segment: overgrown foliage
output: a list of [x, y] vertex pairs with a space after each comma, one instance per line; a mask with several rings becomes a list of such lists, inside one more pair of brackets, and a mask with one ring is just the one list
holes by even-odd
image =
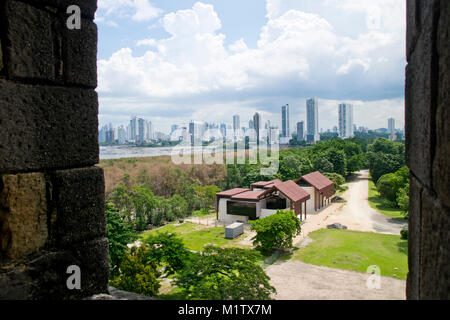
[[278, 210], [277, 213], [261, 219], [252, 222], [252, 230], [256, 231], [256, 235], [253, 239], [253, 243], [257, 250], [266, 255], [271, 252], [272, 249], [283, 249], [292, 248], [294, 237], [300, 234], [301, 230], [301, 225], [299, 220], [292, 211], [286, 211]]
[[155, 261], [149, 258], [147, 251], [147, 247], [144, 245], [140, 247], [134, 247], [126, 253], [120, 265], [120, 274], [111, 281], [111, 285], [121, 290], [132, 292], [147, 296], [156, 296], [160, 287], [159, 281], [157, 280], [160, 275]]
[[125, 215], [120, 213], [111, 203], [107, 202], [106, 205], [106, 211], [107, 231], [106, 236], [109, 243], [109, 252], [111, 271], [111, 277], [114, 277], [118, 275], [118, 268], [127, 250], [127, 244], [131, 243], [137, 239], [137, 235], [133, 228], [132, 224], [127, 220]]
[[171, 275], [182, 270], [191, 258], [192, 254], [189, 250], [186, 249], [183, 243], [183, 240], [175, 234], [164, 232], [147, 237], [145, 241], [149, 246], [148, 252], [149, 258], [157, 264], [164, 267], [166, 275]]
[[195, 255], [188, 265], [178, 274], [176, 282], [177, 286], [183, 290], [186, 296], [190, 299], [219, 300], [265, 300], [270, 299], [270, 295], [276, 292], [275, 288], [270, 285], [269, 281], [270, 279], [258, 263], [260, 260], [260, 255], [256, 252], [252, 250], [233, 248], [221, 248], [213, 246], [206, 246], [204, 252]]

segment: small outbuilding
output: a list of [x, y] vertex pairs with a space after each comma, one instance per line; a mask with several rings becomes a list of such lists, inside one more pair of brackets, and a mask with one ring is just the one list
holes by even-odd
[[318, 171], [305, 175], [296, 180], [296, 184], [300, 186], [310, 194], [312, 201], [308, 204], [307, 209], [308, 212], [315, 212], [320, 210], [328, 205], [331, 201], [332, 196], [335, 194], [334, 186], [334, 182], [329, 179]]

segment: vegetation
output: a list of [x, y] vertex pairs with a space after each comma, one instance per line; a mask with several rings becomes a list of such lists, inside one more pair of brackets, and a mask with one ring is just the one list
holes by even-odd
[[299, 250], [294, 258], [302, 261], [308, 263], [330, 267], [365, 272], [370, 265], [377, 265], [381, 270], [381, 275], [393, 277], [394, 275], [400, 279], [405, 279], [408, 271], [407, 256], [407, 252], [408, 246], [407, 241], [400, 239], [400, 236], [344, 230], [338, 230], [322, 229], [309, 234], [309, 237], [316, 240], [304, 248]]
[[185, 247], [182, 239], [173, 233], [161, 232], [150, 236], [145, 239], [145, 242], [149, 245], [148, 254], [149, 258], [157, 264], [165, 267], [165, 272], [167, 276], [172, 275], [182, 270], [190, 259], [192, 254]]
[[127, 249], [127, 244], [131, 243], [137, 239], [138, 237], [131, 224], [126, 218], [125, 215], [121, 214], [112, 204], [107, 202], [106, 205], [106, 210], [107, 232], [106, 236], [109, 243], [109, 252], [111, 271], [111, 277], [114, 277], [118, 275], [118, 268], [126, 253]]
[[301, 230], [300, 220], [295, 215], [292, 211], [286, 211], [278, 210], [277, 213], [261, 219], [251, 222], [253, 230], [257, 233], [254, 238], [253, 244], [261, 253], [266, 254], [270, 253], [272, 249], [283, 249], [292, 248], [294, 237], [300, 234]]
[[160, 285], [157, 279], [160, 275], [158, 271], [157, 264], [154, 260], [150, 259], [147, 252], [147, 247], [144, 245], [138, 248], [133, 246], [130, 251], [126, 253], [120, 265], [120, 274], [111, 281], [111, 285], [121, 290], [132, 292], [143, 295], [149, 296], [153, 296], [157, 295]]
[[374, 183], [378, 183], [379, 178], [386, 174], [395, 172], [404, 166], [405, 166], [405, 148], [404, 144], [390, 141], [390, 140], [381, 138], [377, 140], [372, 144], [368, 146], [367, 157], [371, 176]]
[[225, 232], [223, 227], [209, 227], [186, 222], [180, 225], [175, 225], [173, 224], [167, 225], [161, 228], [145, 232], [140, 236], [143, 242], [148, 242], [150, 237], [162, 233], [176, 233], [182, 240], [185, 247], [190, 250], [197, 251], [203, 250], [206, 245], [211, 244], [221, 247], [226, 247], [237, 246], [237, 243], [242, 240], [242, 236], [232, 240], [225, 238]]
[[372, 208], [385, 215], [394, 219], [404, 220], [405, 218], [404, 212], [399, 208], [395, 207], [392, 203], [385, 199], [386, 198], [381, 197], [375, 185], [372, 181], [369, 181], [369, 195], [368, 200], [369, 204]]
[[176, 283], [179, 288], [183, 291], [185, 296], [189, 299], [222, 300], [263, 300], [270, 299], [270, 295], [276, 292], [275, 288], [269, 284], [269, 278], [258, 263], [260, 258], [257, 252], [251, 250], [235, 248], [221, 248], [213, 246], [207, 246], [202, 254], [196, 254], [183, 271], [177, 276]]

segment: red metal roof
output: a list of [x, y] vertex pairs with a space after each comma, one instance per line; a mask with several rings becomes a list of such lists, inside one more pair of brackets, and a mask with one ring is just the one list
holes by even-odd
[[298, 185], [294, 182], [294, 181], [290, 180], [288, 181], [276, 184], [275, 187], [278, 190], [295, 203], [299, 202], [303, 202], [309, 199], [310, 199], [310, 194]]
[[234, 189], [223, 191], [216, 194], [216, 196], [225, 197], [231, 197], [238, 194], [245, 192], [250, 191], [250, 189], [242, 188], [234, 188]]
[[267, 190], [249, 190], [249, 191], [237, 194], [231, 197], [231, 199], [242, 200], [252, 200], [256, 201], [260, 199], [260, 196], [267, 192]]
[[298, 183], [302, 180], [306, 181], [308, 183], [318, 190], [320, 192], [324, 194], [328, 197], [332, 196], [334, 193], [334, 182], [329, 179], [321, 173], [318, 171], [311, 173], [303, 176], [296, 181], [296, 183]]
[[261, 181], [253, 183], [249, 186], [253, 189], [254, 188], [262, 188], [267, 189], [273, 187], [276, 183], [280, 183], [282, 182], [278, 179], [273, 179], [275, 180], [267, 181]]
[[303, 176], [297, 181], [304, 180], [313, 186], [320, 191], [334, 184], [331, 180], [318, 171], [311, 173]]

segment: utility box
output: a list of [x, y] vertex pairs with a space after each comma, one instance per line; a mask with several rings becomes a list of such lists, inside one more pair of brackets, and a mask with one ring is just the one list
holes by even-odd
[[237, 222], [230, 225], [225, 228], [225, 238], [228, 239], [233, 239], [244, 233], [244, 224], [242, 223], [237, 223]]

